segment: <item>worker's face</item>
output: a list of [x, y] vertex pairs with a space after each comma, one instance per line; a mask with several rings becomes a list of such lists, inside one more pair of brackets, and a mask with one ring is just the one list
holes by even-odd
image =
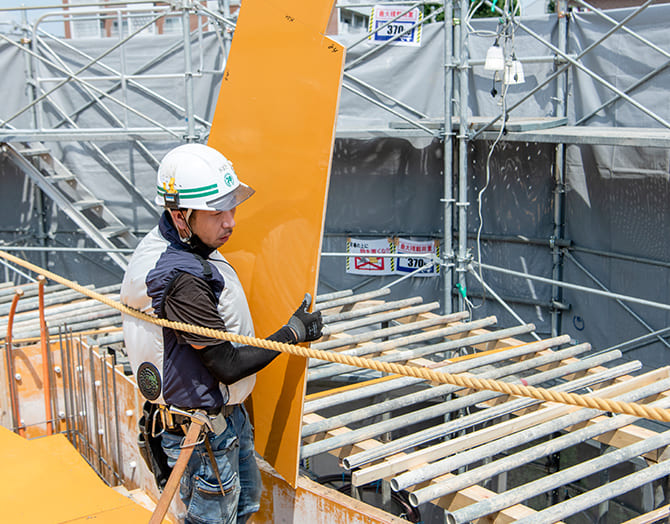
[[[189, 221], [192, 232], [199, 237], [204, 244], [211, 248], [216, 249], [222, 246], [231, 237], [235, 223], [234, 219], [236, 208], [226, 211], [216, 211], [194, 210], [190, 217]], [[175, 222], [180, 231], [186, 228], [185, 219], [185, 215], [177, 216]]]
[[197, 235], [203, 242], [207, 246], [215, 249], [220, 247], [229, 239], [232, 234], [235, 223], [234, 219], [236, 208], [226, 211], [213, 211], [195, 210], [191, 216], [190, 223], [193, 233]]

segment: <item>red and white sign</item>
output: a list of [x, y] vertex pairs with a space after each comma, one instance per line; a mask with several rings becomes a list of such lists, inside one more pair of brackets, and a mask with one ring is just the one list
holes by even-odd
[[[399, 238], [397, 240], [397, 254], [420, 255], [431, 255], [439, 256], [439, 244], [437, 240], [423, 241], [417, 241]], [[410, 273], [429, 264], [430, 258], [423, 256], [409, 256], [407, 257], [401, 257], [397, 258], [396, 273]], [[436, 276], [439, 272], [439, 265], [434, 265], [422, 271], [415, 273], [415, 276]]]
[[346, 268], [346, 272], [351, 274], [368, 275], [389, 275], [394, 273], [394, 268], [395, 264], [392, 258], [378, 256], [385, 254], [392, 254], [394, 251], [394, 245], [391, 239], [387, 238], [377, 239], [365, 239], [347, 238], [347, 253], [353, 254], [364, 255], [364, 256], [347, 257]]
[[378, 5], [373, 7], [369, 25], [369, 32], [373, 34], [368, 39], [377, 42], [387, 42], [400, 45], [411, 45], [416, 46], [420, 45], [422, 12], [418, 7], [413, 8], [408, 11], [410, 6], [390, 6]]

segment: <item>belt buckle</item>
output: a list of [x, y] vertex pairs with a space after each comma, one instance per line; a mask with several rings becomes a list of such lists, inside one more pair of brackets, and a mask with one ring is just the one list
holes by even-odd
[[227, 428], [227, 422], [222, 411], [215, 416], [209, 416], [211, 428], [212, 432], [217, 435], [223, 433]]

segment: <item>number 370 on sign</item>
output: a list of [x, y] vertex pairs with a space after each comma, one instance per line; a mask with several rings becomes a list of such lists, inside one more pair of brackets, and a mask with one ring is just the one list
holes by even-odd
[[373, 7], [370, 19], [369, 32], [373, 33], [369, 38], [374, 41], [381, 42], [385, 42], [394, 39], [390, 43], [402, 45], [420, 45], [421, 31], [421, 23], [422, 14], [418, 7], [408, 10], [408, 7], [400, 6], [390, 6], [378, 5]]

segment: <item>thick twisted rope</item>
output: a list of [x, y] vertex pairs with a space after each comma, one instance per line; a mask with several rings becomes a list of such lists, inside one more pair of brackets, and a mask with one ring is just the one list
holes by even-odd
[[481, 379], [465, 374], [454, 374], [436, 371], [426, 368], [383, 362], [365, 358], [324, 351], [217, 330], [158, 318], [136, 310], [33, 264], [0, 250], [0, 257], [23, 267], [109, 306], [129, 316], [171, 329], [197, 334], [215, 339], [274, 350], [280, 352], [307, 358], [313, 358], [341, 364], [422, 379], [438, 383], [449, 384], [469, 389], [492, 391], [508, 395], [528, 398], [609, 412], [631, 415], [641, 418], [666, 422], [670, 422], [670, 409], [657, 408], [640, 404], [562, 392], [515, 384], [489, 379]]

